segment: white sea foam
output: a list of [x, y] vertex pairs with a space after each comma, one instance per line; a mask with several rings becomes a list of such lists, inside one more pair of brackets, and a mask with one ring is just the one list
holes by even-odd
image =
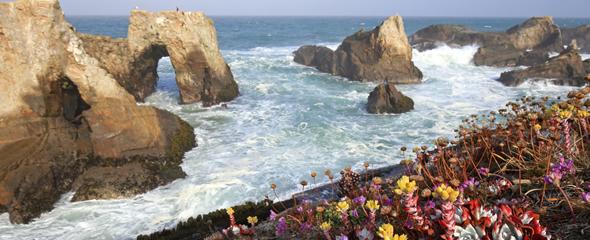
[[228, 104], [228, 110], [220, 107], [203, 108], [197, 104], [179, 106], [171, 64], [167, 59], [161, 60], [159, 68], [160, 74], [159, 91], [147, 99], [147, 103], [176, 113], [195, 127], [199, 147], [187, 153], [182, 168], [189, 176], [131, 199], [90, 201], [71, 203], [72, 193], [65, 194], [54, 209], [28, 225], [10, 225], [7, 214], [0, 215], [0, 239], [132, 239], [137, 235], [169, 227], [188, 217], [251, 200], [259, 200], [270, 194], [269, 185], [272, 181], [279, 186], [281, 196], [285, 197], [296, 191], [298, 182], [308, 177], [310, 171], [322, 171], [327, 168], [337, 171], [347, 165], [360, 169], [362, 162], [369, 161], [375, 167], [398, 162], [402, 157], [397, 150], [402, 145], [410, 146], [428, 144], [438, 135], [450, 136], [463, 117], [496, 109], [508, 101], [524, 95], [552, 95], [566, 93], [570, 88], [541, 83], [528, 83], [516, 88], [506, 87], [493, 80], [508, 69], [475, 66], [470, 62], [476, 47], [470, 46], [462, 48], [443, 47], [423, 52], [414, 52], [414, 61], [424, 74], [424, 83], [417, 85], [400, 85], [398, 89], [415, 100], [415, 110], [406, 114], [370, 115], [365, 110], [366, 99], [374, 84], [348, 81], [292, 63], [292, 53], [297, 47], [258, 48], [240, 51], [222, 51], [240, 85], [241, 96]]

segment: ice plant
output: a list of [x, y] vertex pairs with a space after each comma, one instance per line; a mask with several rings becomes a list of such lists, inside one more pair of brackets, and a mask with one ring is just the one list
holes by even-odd
[[376, 213], [380, 206], [379, 207], [378, 201], [374, 200], [369, 200], [368, 202], [367, 200], [366, 206], [369, 210], [369, 227], [375, 226], [376, 217]]
[[441, 237], [444, 239], [452, 240], [455, 230], [455, 215], [456, 209], [453, 203], [456, 201], [460, 193], [456, 190], [449, 186], [442, 184], [436, 188], [432, 195], [436, 198], [440, 198], [442, 200], [441, 209], [441, 218], [439, 221], [442, 226], [446, 229], [445, 233]]
[[393, 240], [394, 234], [394, 227], [390, 224], [384, 224], [380, 226], [377, 233], [378, 236], [385, 240]]

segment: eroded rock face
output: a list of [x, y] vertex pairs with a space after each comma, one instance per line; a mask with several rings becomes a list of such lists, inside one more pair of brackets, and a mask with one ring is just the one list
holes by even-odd
[[414, 109], [414, 103], [412, 99], [404, 95], [396, 89], [395, 85], [391, 83], [385, 83], [377, 86], [369, 95], [368, 100], [367, 111], [374, 114], [389, 113], [403, 113], [408, 112]]
[[411, 36], [410, 40], [413, 46], [421, 51], [432, 49], [444, 44], [451, 46], [459, 46], [476, 45], [480, 46], [477, 53], [474, 56], [474, 64], [479, 66], [483, 65], [504, 67], [509, 66], [530, 66], [541, 63], [547, 60], [549, 52], [560, 52], [563, 48], [563, 42], [561, 32], [558, 26], [554, 24], [552, 17], [533, 17], [520, 24], [513, 27], [504, 32], [476, 32], [466, 27], [457, 25], [433, 25], [418, 31]]
[[423, 76], [420, 70], [416, 67], [412, 61], [412, 49], [409, 44], [404, 28], [402, 18], [398, 16], [394, 16], [387, 19], [380, 25], [371, 31], [360, 31], [346, 38], [335, 52], [328, 48], [316, 46], [304, 46], [298, 49], [295, 53], [295, 62], [309, 66], [315, 67], [321, 71], [341, 76], [358, 81], [382, 81], [386, 80], [393, 83], [420, 83]]
[[195, 146], [193, 129], [185, 122], [168, 112], [145, 106], [138, 106], [134, 98], [101, 65], [99, 61], [87, 54], [81, 40], [66, 21], [57, 0], [19, 0], [0, 4], [0, 89], [0, 209], [9, 212], [11, 223], [25, 223], [51, 209], [62, 193], [73, 190], [77, 191], [76, 200], [107, 197], [111, 198], [126, 197], [169, 182], [184, 175], [179, 165], [185, 152]]
[[80, 36], [88, 53], [100, 61], [100, 65], [108, 71], [129, 92], [135, 96], [136, 100], [141, 101], [155, 90], [157, 75], [157, 66], [159, 59], [165, 56], [169, 56], [174, 67], [179, 90], [181, 103], [203, 102], [204, 106], [232, 100], [239, 95], [238, 87], [228, 66], [221, 55], [218, 46], [216, 32], [212, 20], [201, 13], [170, 11], [155, 13], [151, 13], [144, 11], [131, 11], [128, 39], [113, 39], [108, 37], [83, 34]]
[[581, 52], [590, 53], [590, 25], [582, 25], [575, 28], [563, 28], [561, 29], [564, 41], [564, 42], [568, 43], [574, 40], [576, 40], [577, 43], [580, 48]]
[[550, 79], [556, 84], [562, 85], [581, 86], [587, 82], [584, 79], [586, 75], [586, 70], [577, 49], [570, 47], [559, 55], [553, 58], [549, 59], [546, 63], [527, 68], [528, 69], [510, 71], [501, 74], [499, 81], [508, 86], [517, 86], [528, 80], [541, 80]]

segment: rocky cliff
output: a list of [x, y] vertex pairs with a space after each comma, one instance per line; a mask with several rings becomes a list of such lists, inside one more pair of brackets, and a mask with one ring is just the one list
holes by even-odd
[[394, 83], [420, 83], [423, 76], [420, 70], [416, 67], [412, 61], [412, 50], [405, 33], [402, 17], [398, 16], [394, 16], [388, 18], [380, 25], [371, 31], [360, 31], [346, 38], [335, 52], [325, 47], [315, 46], [304, 46], [296, 51], [294, 61], [301, 64], [315, 67], [321, 71], [341, 76], [358, 81], [388, 81]]
[[204, 106], [232, 100], [239, 95], [238, 87], [228, 66], [221, 55], [218, 46], [216, 32], [212, 20], [201, 13], [195, 12], [189, 12], [169, 11], [154, 13], [143, 11], [132, 11], [131, 13], [127, 39], [113, 39], [108, 37], [83, 34], [80, 36], [87, 52], [93, 57], [99, 60], [100, 66], [107, 70], [129, 92], [135, 96], [136, 100], [141, 101], [155, 90], [156, 82], [158, 78], [156, 70], [158, 62], [162, 57], [169, 56], [175, 69], [177, 85], [179, 89], [181, 103], [203, 102]]
[[[172, 113], [145, 106], [138, 106], [133, 96], [113, 78], [117, 74], [110, 74], [97, 59], [88, 54], [83, 42], [66, 21], [57, 0], [18, 0], [14, 2], [0, 3], [0, 77], [0, 212], [9, 212], [12, 223], [25, 223], [51, 209], [62, 193], [73, 190], [77, 192], [73, 200], [127, 197], [169, 182], [185, 175], [179, 167], [184, 153], [195, 146], [193, 128]], [[192, 51], [181, 56], [190, 63], [184, 66], [198, 66], [202, 63], [191, 57], [198, 53]], [[129, 49], [138, 49], [144, 46], [142, 41], [136, 41], [140, 44], [130, 46]], [[212, 69], [208, 73], [213, 76], [220, 69]], [[186, 99], [197, 100], [199, 95], [192, 95]], [[123, 42], [113, 42], [113, 50], [118, 44], [123, 46]], [[156, 17], [154, 24], [159, 22]]]

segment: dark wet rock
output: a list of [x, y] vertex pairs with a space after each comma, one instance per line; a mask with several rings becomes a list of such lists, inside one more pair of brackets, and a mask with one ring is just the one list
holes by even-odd
[[533, 66], [526, 69], [510, 71], [501, 74], [499, 81], [508, 86], [517, 86], [523, 83], [527, 80], [544, 80], [549, 79], [554, 83], [560, 85], [582, 86], [586, 83], [585, 79], [586, 73], [581, 57], [575, 48], [569, 48], [556, 57], [550, 59], [545, 63]]
[[590, 74], [590, 59], [588, 59], [583, 62], [587, 73]]
[[576, 40], [580, 48], [581, 52], [590, 53], [590, 25], [582, 25], [575, 28], [563, 28], [561, 29], [563, 37], [563, 41], [567, 43], [573, 41], [571, 40]]
[[298, 63], [314, 67], [323, 72], [345, 77], [357, 81], [382, 81], [386, 80], [393, 83], [403, 84], [412, 83], [420, 83], [423, 76], [421, 71], [416, 67], [412, 61], [412, 50], [408, 42], [401, 17], [395, 16], [387, 19], [380, 25], [371, 31], [360, 31], [346, 38], [335, 52], [325, 47], [313, 46], [303, 46], [296, 51], [294, 60]]
[[549, 58], [549, 54], [545, 51], [540, 50], [524, 51], [519, 50], [510, 45], [501, 45], [503, 46], [489, 47], [480, 47], [474, 56], [473, 61], [476, 66], [490, 66], [503, 67], [526, 66], [532, 66], [546, 62]]
[[420, 51], [423, 51], [433, 49], [442, 45], [447, 45], [453, 47], [458, 47], [471, 45], [488, 46], [504, 44], [508, 44], [509, 41], [503, 33], [484, 32], [477, 32], [461, 25], [454, 25], [441, 24], [437, 25], [432, 25], [422, 29], [413, 34], [410, 38], [410, 42], [412, 46]]
[[51, 210], [61, 194], [71, 191], [78, 191], [76, 199], [111, 198], [127, 197], [170, 182], [185, 175], [179, 167], [184, 153], [195, 146], [195, 137], [192, 127], [178, 117], [169, 112], [146, 106], [139, 106], [133, 96], [106, 71], [95, 58], [88, 55], [78, 35], [66, 21], [57, 0], [19, 0], [0, 4], [0, 56], [1, 62], [0, 74], [0, 212], [8, 212], [12, 223], [27, 223], [47, 211]]
[[377, 86], [369, 95], [368, 100], [367, 111], [374, 114], [387, 113], [403, 113], [408, 112], [414, 109], [414, 103], [412, 99], [404, 95], [396, 89], [395, 85], [391, 83], [385, 83]]

